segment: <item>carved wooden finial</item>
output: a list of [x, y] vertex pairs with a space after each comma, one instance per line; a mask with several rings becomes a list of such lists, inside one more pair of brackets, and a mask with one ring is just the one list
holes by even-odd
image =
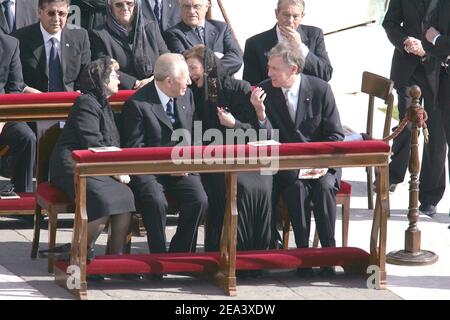
[[420, 87], [416, 85], [413, 85], [410, 90], [410, 96], [414, 99], [420, 99], [420, 98], [422, 94]]

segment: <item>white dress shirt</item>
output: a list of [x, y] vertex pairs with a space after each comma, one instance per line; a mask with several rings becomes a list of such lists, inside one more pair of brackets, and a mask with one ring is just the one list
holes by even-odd
[[301, 75], [297, 73], [295, 81], [291, 87], [287, 88], [281, 88], [286, 99], [286, 103], [288, 108], [289, 114], [291, 115], [291, 119], [295, 122], [295, 118], [296, 116], [298, 103], [300, 87], [301, 79]]
[[41, 23], [40, 24], [40, 29], [43, 36], [46, 54], [46, 60], [47, 66], [49, 65], [49, 61], [52, 44], [50, 40], [51, 38], [55, 38], [57, 40], [56, 43], [57, 48], [60, 60], [61, 60], [62, 55], [61, 54], [61, 35], [62, 31], [61, 30], [55, 34], [49, 34], [43, 27]]

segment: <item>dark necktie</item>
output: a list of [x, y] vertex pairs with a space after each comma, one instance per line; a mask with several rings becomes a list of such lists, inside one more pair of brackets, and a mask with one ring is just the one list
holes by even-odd
[[201, 26], [200, 26], [196, 28], [196, 31], [199, 38], [203, 44], [205, 44], [204, 35], [204, 28]]
[[154, 9], [153, 10], [159, 26], [161, 31], [161, 15], [159, 2], [160, 1], [156, 0], [155, 1]]
[[172, 124], [172, 125], [175, 124], [176, 121], [174, 111], [174, 100], [172, 99], [170, 99], [167, 104], [166, 107], [166, 113], [168, 117]]
[[7, 0], [2, 3], [2, 4], [4, 7], [4, 12], [7, 23], [8, 24], [9, 32], [10, 33], [13, 31], [14, 27], [14, 17], [11, 6], [12, 6], [13, 3], [9, 0]]
[[52, 44], [49, 60], [49, 81], [48, 83], [49, 87], [48, 92], [59, 92], [64, 91], [64, 87], [62, 81], [62, 73], [61, 62], [59, 56], [57, 45], [57, 41], [55, 38], [51, 38], [50, 40]]

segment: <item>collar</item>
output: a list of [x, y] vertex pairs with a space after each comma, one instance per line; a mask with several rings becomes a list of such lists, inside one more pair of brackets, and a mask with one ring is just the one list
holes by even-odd
[[156, 90], [162, 105], [164, 108], [165, 111], [166, 107], [166, 106], [170, 99], [174, 99], [165, 94], [158, 86], [156, 81], [154, 82]]
[[283, 92], [284, 96], [287, 90], [291, 91], [290, 92], [290, 95], [296, 99], [297, 101], [298, 99], [300, 88], [301, 78], [301, 74], [297, 74], [296, 77], [296, 78], [292, 86], [287, 88], [281, 88]]
[[61, 38], [62, 30], [61, 30], [55, 34], [52, 34], [48, 33], [43, 27], [41, 22], [40, 25], [40, 29], [43, 36], [44, 42], [45, 45], [51, 38], [55, 38], [58, 42], [59, 43], [61, 43]]

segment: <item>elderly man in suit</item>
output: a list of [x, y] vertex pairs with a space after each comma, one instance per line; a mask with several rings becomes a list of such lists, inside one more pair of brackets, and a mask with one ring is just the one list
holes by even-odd
[[[403, 119], [411, 102], [409, 92], [412, 85], [417, 85], [421, 88], [424, 105], [429, 117], [427, 123], [430, 134], [430, 142], [424, 145], [420, 177], [419, 198], [421, 204], [419, 210], [423, 213], [430, 216], [435, 214], [437, 204], [444, 194], [445, 186], [445, 140], [440, 116], [436, 108], [436, 100], [438, 88], [439, 68], [439, 62], [432, 55], [426, 54], [424, 36], [423, 23], [430, 1], [422, 0], [391, 0], [383, 22], [383, 26], [390, 41], [395, 47], [392, 61], [390, 78], [394, 81], [394, 85], [398, 95], [398, 106], [400, 119]], [[395, 185], [403, 182], [409, 162], [411, 129], [407, 126], [398, 137], [394, 139], [392, 149], [393, 153], [389, 167], [389, 179], [391, 192], [395, 190]]]
[[166, 31], [165, 36], [166, 43], [170, 51], [178, 53], [182, 53], [196, 45], [203, 44], [216, 53], [227, 70], [232, 74], [236, 73], [242, 67], [242, 59], [240, 50], [237, 41], [233, 35], [229, 26], [224, 22], [213, 20], [206, 20], [206, 14], [209, 7], [209, 0], [180, 0], [180, 12], [182, 21]]
[[[167, 53], [160, 56], [156, 61], [154, 79], [126, 101], [122, 112], [123, 122], [121, 138], [121, 142], [124, 147], [146, 147], [169, 146], [174, 144], [172, 137], [175, 130], [192, 132], [194, 109], [193, 94], [187, 86], [191, 83], [187, 64], [181, 54]], [[148, 234], [148, 243], [150, 252], [157, 253], [166, 252], [166, 238], [165, 234], [166, 216], [168, 204], [163, 191], [171, 192], [177, 200], [180, 208], [180, 214], [177, 230], [171, 241], [169, 252], [186, 252], [195, 251], [197, 240], [197, 229], [207, 209], [208, 203], [199, 175], [184, 174], [182, 175], [141, 175], [131, 177], [130, 185], [142, 206], [143, 221]]]
[[38, 0], [2, 0], [0, 4], [0, 33], [10, 34], [16, 30], [21, 28], [32, 24], [38, 22], [37, 12], [38, 4]]
[[[8, 167], [10, 172], [11, 182], [6, 188], [10, 189], [13, 185], [16, 192], [33, 192], [33, 174], [36, 152], [36, 139], [34, 134], [26, 123], [18, 122], [9, 122], [8, 124], [0, 123], [0, 147], [9, 146], [9, 151], [2, 159], [2, 169]], [[0, 94], [11, 93], [34, 92], [38, 91], [26, 86], [23, 81], [21, 64], [19, 54], [19, 44], [18, 40], [10, 36], [0, 34], [0, 71]]]
[[[305, 57], [300, 48], [293, 43], [281, 42], [268, 52], [268, 74], [270, 78], [264, 81], [252, 92], [251, 102], [255, 109], [261, 126], [270, 130], [279, 130], [279, 138], [281, 143], [303, 142], [342, 141], [344, 137], [339, 115], [332, 90], [328, 83], [318, 78], [301, 73], [305, 64]], [[314, 203], [314, 215], [319, 237], [322, 247], [335, 247], [335, 241], [334, 235], [336, 212], [336, 201], [335, 196], [339, 188], [341, 170], [331, 168], [318, 179], [303, 179], [298, 170], [280, 171], [275, 177], [274, 182], [277, 190], [285, 199], [293, 228], [296, 244], [298, 248], [308, 247], [309, 243], [311, 212], [310, 202]], [[312, 270], [299, 269], [299, 275], [310, 274]], [[334, 273], [334, 269], [324, 269], [324, 272]]]
[[301, 24], [304, 14], [305, 4], [303, 0], [279, 0], [275, 12], [277, 24], [271, 29], [256, 35], [250, 38], [246, 41], [244, 53], [244, 64], [243, 79], [249, 81], [251, 84], [256, 85], [267, 78], [267, 58], [266, 53], [279, 42], [284, 41], [291, 42], [300, 47], [306, 56], [303, 74], [312, 75], [327, 81], [331, 79], [333, 70], [326, 50], [323, 33], [321, 29], [316, 27]]
[[[66, 25], [70, 2], [69, 0], [39, 0], [38, 16], [40, 22], [18, 30], [13, 34], [20, 41], [20, 55], [25, 83], [43, 92], [53, 92], [74, 91], [78, 89], [77, 81], [82, 70], [90, 61], [90, 45], [87, 31], [83, 29], [72, 29]], [[40, 121], [36, 128], [38, 139], [48, 127], [55, 123], [51, 121]]]

